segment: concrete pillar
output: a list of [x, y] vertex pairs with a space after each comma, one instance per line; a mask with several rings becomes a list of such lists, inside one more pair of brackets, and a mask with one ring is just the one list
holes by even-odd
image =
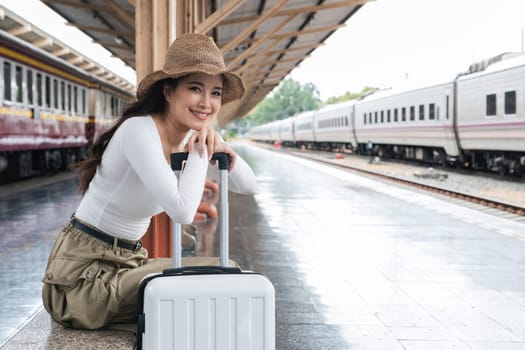
[[[192, 32], [196, 25], [203, 20], [205, 11], [202, 1], [194, 0], [135, 0], [135, 8], [136, 68], [137, 78], [137, 83], [148, 74], [163, 67], [167, 49], [177, 36], [187, 32]], [[171, 256], [171, 224], [166, 214], [162, 213], [152, 218], [151, 223], [143, 239], [144, 246], [148, 249], [150, 257], [164, 257]]]
[[[177, 16], [175, 0], [135, 0], [136, 56], [136, 63], [137, 83], [148, 74], [163, 67], [166, 53], [170, 43], [175, 39]], [[148, 250], [150, 257], [166, 257], [171, 256], [171, 229], [169, 220], [166, 214], [163, 213], [152, 218], [151, 224], [142, 240], [144, 245]]]
[[135, 5], [136, 49], [136, 64], [137, 80], [140, 81], [144, 76], [153, 71], [162, 68], [167, 50], [167, 49], [176, 37], [184, 32], [184, 2], [173, 0], [136, 0]]
[[137, 77], [137, 83], [147, 74], [153, 71], [153, 56], [152, 58], [153, 44], [152, 37], [153, 29], [152, 2], [149, 0], [137, 0], [135, 4], [135, 62]]

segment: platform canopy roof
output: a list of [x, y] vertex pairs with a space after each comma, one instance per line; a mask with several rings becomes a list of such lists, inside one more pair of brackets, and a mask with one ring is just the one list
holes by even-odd
[[[337, 30], [369, 0], [176, 0], [177, 11], [182, 11], [185, 31], [205, 33], [212, 36], [224, 54], [227, 67], [241, 74], [247, 87], [247, 94], [242, 101], [225, 105], [220, 117], [222, 126], [233, 119], [245, 116], [295, 68]], [[44, 0], [43, 2], [66, 19], [70, 24], [77, 27], [131, 67], [135, 69], [135, 0]]]

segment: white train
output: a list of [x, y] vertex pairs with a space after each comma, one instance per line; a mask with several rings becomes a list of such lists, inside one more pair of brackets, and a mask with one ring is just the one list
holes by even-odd
[[498, 172], [525, 175], [525, 55], [509, 53], [472, 65], [467, 73], [461, 74], [452, 81], [415, 89], [378, 91], [361, 99], [327, 106], [315, 111], [304, 112], [288, 118], [252, 128], [247, 135], [254, 140], [270, 142], [280, 141], [284, 145], [312, 147], [327, 149], [349, 149], [362, 154], [368, 153], [367, 146], [373, 145], [373, 153], [388, 158], [413, 159], [435, 164], [461, 166]]

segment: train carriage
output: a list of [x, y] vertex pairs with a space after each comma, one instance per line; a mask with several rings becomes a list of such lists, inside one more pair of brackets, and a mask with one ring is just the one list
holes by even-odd
[[280, 134], [279, 141], [285, 146], [294, 146], [295, 144], [295, 136], [294, 117], [290, 117], [280, 121], [279, 126]]
[[308, 112], [303, 112], [297, 115], [294, 119], [295, 138], [295, 142], [297, 146], [306, 146], [311, 145], [315, 142], [314, 129], [314, 119], [315, 111], [306, 111]]
[[453, 128], [453, 83], [449, 82], [422, 88], [402, 91], [384, 91], [373, 94], [356, 104], [355, 113], [355, 129], [358, 146], [363, 153], [370, 141], [381, 156], [413, 159], [444, 164], [448, 161], [454, 161], [460, 156]]
[[121, 112], [124, 105], [134, 97], [130, 93], [100, 81], [74, 66], [3, 31], [0, 31], [0, 182], [14, 180], [66, 169], [83, 157], [87, 147], [92, 141], [96, 134], [108, 127]]
[[317, 145], [324, 149], [332, 150], [335, 149], [352, 149], [356, 144], [353, 127], [353, 108], [355, 104], [355, 101], [347, 101], [340, 103], [326, 106], [318, 110], [315, 116], [315, 138]]
[[268, 140], [269, 138], [267, 131], [268, 127], [267, 124], [266, 124], [255, 126], [251, 128], [250, 129], [247, 134], [247, 137], [253, 140], [263, 142]]
[[491, 64], [481, 71], [459, 77], [457, 81], [457, 122], [458, 136], [464, 153], [465, 161], [469, 162], [473, 167], [506, 173], [524, 172], [525, 164], [525, 54], [517, 55], [502, 55], [499, 61]]

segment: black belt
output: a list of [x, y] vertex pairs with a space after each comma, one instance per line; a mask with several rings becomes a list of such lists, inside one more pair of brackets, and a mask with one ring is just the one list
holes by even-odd
[[117, 246], [126, 249], [134, 251], [138, 250], [142, 247], [142, 243], [140, 240], [133, 242], [122, 240], [95, 229], [80, 222], [75, 217], [71, 217], [71, 222], [73, 226], [87, 234], [92, 236], [98, 239], [113, 245], [117, 240]]

